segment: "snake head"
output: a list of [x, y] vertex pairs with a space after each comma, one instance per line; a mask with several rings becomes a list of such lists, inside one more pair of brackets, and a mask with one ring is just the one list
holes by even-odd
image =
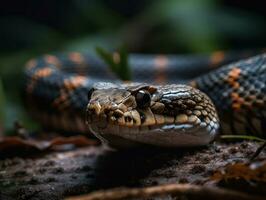
[[210, 142], [218, 132], [219, 125], [218, 121], [218, 117], [214, 106], [210, 99], [203, 93], [196, 89], [189, 86], [181, 85], [169, 85], [159, 86], [135, 83], [129, 84], [97, 83], [94, 86], [89, 95], [89, 102], [87, 108], [87, 123], [91, 131], [102, 140], [116, 147], [133, 145], [140, 143], [171, 147], [204, 145]]

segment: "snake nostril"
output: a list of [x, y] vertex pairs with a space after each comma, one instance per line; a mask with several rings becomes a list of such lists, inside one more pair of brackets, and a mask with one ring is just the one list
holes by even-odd
[[123, 112], [119, 110], [115, 110], [113, 114], [114, 117], [117, 118], [121, 118], [119, 117], [123, 116]]
[[129, 116], [125, 116], [125, 121], [127, 122], [131, 122], [132, 120], [133, 119]]
[[143, 112], [139, 112], [140, 117], [141, 121], [141, 123], [145, 123], [144, 122], [146, 118], [144, 113]]
[[105, 115], [109, 115], [110, 112], [111, 114], [111, 110], [109, 109], [105, 109], [104, 112]]
[[96, 111], [94, 107], [89, 107], [87, 110], [88, 115], [92, 115], [96, 113]]
[[95, 115], [96, 111], [94, 107], [88, 107], [87, 110], [86, 115], [86, 120], [87, 118], [86, 122], [88, 123], [91, 123], [93, 120], [93, 115]]

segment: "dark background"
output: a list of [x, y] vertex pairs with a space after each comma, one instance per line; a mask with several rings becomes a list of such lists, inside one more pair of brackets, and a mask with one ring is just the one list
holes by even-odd
[[20, 102], [20, 88], [24, 63], [30, 58], [41, 54], [62, 51], [88, 51], [94, 53], [95, 46], [100, 46], [109, 49], [113, 49], [123, 44], [130, 52], [149, 53], [202, 53], [218, 50], [256, 49], [266, 47], [265, 3], [261, 0], [223, 0], [156, 0], [81, 0], [48, 0], [44, 1], [28, 0], [1, 1], [0, 12], [0, 102], [0, 127], [4, 126], [10, 130], [15, 119], [23, 121], [28, 127], [35, 125], [30, 122]]

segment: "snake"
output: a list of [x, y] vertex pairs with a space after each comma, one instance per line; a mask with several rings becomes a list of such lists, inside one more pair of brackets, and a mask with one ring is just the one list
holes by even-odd
[[[172, 55], [130, 54], [128, 62], [133, 75], [133, 81], [120, 81], [103, 60], [96, 56], [88, 53], [72, 52], [53, 54], [47, 54], [30, 60], [26, 63], [23, 85], [23, 99], [30, 115], [38, 121], [46, 128], [66, 132], [88, 134], [93, 134], [103, 142], [115, 147], [129, 147], [139, 145], [150, 145], [162, 147], [189, 147], [207, 145], [221, 134], [247, 134], [265, 137], [266, 125], [266, 53], [261, 53], [251, 56], [246, 53], [226, 53], [219, 51], [208, 55], [204, 54], [190, 55]], [[114, 53], [113, 58], [118, 64], [120, 60], [119, 54]]]

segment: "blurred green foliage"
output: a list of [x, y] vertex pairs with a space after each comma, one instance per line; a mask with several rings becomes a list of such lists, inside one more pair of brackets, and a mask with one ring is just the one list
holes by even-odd
[[131, 73], [128, 61], [128, 54], [125, 47], [120, 47], [116, 52], [112, 53], [110, 53], [102, 48], [98, 47], [96, 47], [96, 51], [98, 54], [105, 62], [118, 77], [118, 78], [122, 80], [127, 81], [131, 80]]
[[[34, 123], [29, 119], [21, 103], [21, 85], [24, 63], [30, 58], [46, 53], [51, 53], [59, 51], [78, 51], [95, 53], [95, 47], [100, 46], [109, 51], [123, 45], [127, 46], [129, 52], [153, 53], [189, 53], [208, 52], [219, 49], [236, 49], [264, 47], [266, 42], [265, 32], [266, 34], [264, 3], [258, 0], [248, 1], [194, 0], [170, 0], [166, 1], [138, 0], [121, 1], [109, 0], [95, 0], [85, 1], [81, 0], [37, 1], [31, 0], [25, 1], [11, 0], [4, 3], [0, 9], [0, 36], [1, 40], [0, 53], [0, 124], [4, 124], [7, 130], [11, 129], [14, 120], [19, 119], [29, 127], [33, 127]], [[106, 51], [100, 50], [102, 56], [106, 58]], [[123, 63], [127, 59], [123, 58]]]
[[[4, 121], [6, 117], [5, 116], [5, 106], [6, 108], [5, 96], [2, 83], [2, 81], [0, 78], [0, 120], [3, 124], [4, 123], [6, 122]], [[0, 132], [1, 130], [2, 128], [0, 123], [0, 125]]]

